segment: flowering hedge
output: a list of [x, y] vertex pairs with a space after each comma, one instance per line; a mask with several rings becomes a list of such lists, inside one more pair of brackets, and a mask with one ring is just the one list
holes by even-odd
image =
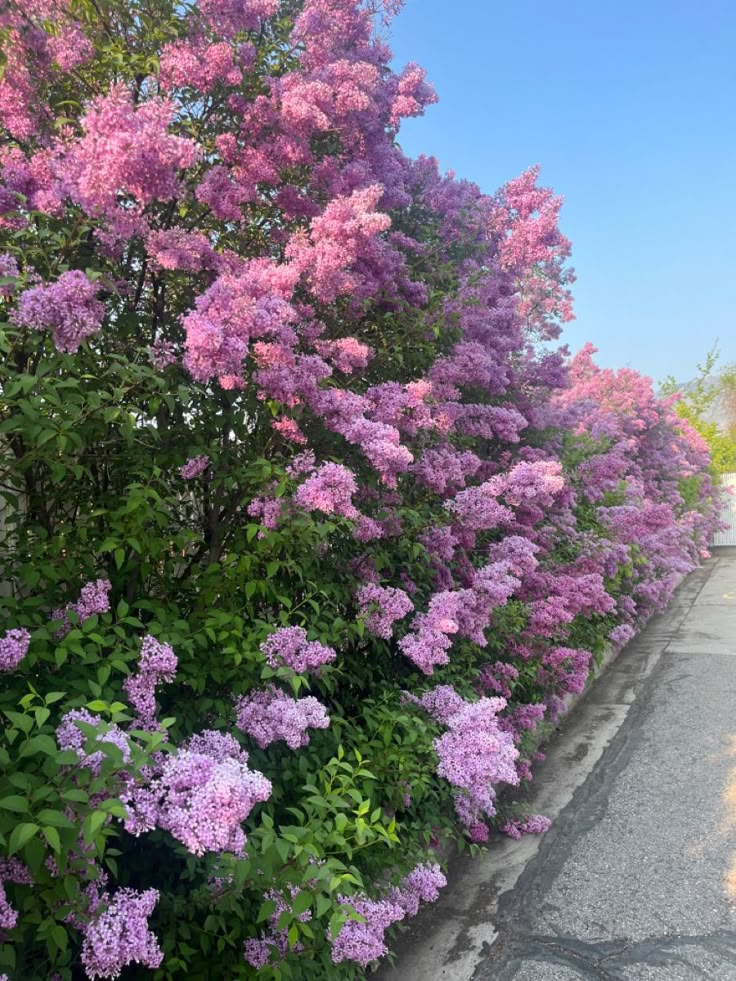
[[528, 171], [492, 196], [439, 171], [434, 159], [408, 160], [395, 142], [400, 123], [436, 98], [418, 66], [392, 71], [382, 33], [399, 0], [198, 0], [18, 0], [2, 5], [0, 204], [2, 564], [0, 803], [0, 970], [13, 979], [142, 977], [169, 978], [350, 978], [386, 951], [386, 931], [435, 899], [445, 880], [432, 852], [442, 838], [476, 850], [494, 826], [512, 835], [545, 830], [546, 820], [497, 801], [497, 790], [530, 781], [537, 737], [609, 642], [621, 647], [705, 553], [717, 512], [704, 442], [636, 372], [597, 369], [589, 346], [572, 359], [553, 343], [571, 313], [569, 244], [557, 228], [561, 202]]

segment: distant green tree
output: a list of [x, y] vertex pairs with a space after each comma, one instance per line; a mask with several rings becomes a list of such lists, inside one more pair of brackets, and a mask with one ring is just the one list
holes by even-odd
[[[736, 366], [730, 366], [716, 375], [716, 368], [720, 355], [716, 344], [707, 354], [704, 364], [697, 364], [697, 375], [694, 381], [684, 385], [677, 382], [673, 376], [668, 376], [662, 384], [662, 394], [680, 396], [675, 408], [679, 416], [689, 421], [707, 442], [711, 450], [712, 468], [715, 476], [736, 471]], [[713, 419], [713, 411], [719, 400], [726, 407], [726, 428]]]

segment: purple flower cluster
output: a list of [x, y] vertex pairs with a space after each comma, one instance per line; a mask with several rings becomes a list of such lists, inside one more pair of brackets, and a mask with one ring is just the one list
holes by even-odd
[[158, 371], [162, 371], [179, 360], [175, 345], [171, 342], [163, 338], [157, 338], [154, 342], [148, 349], [148, 354], [150, 362]]
[[588, 675], [592, 654], [588, 651], [563, 647], [552, 647], [543, 655], [542, 662], [544, 668], [554, 673], [557, 689], [561, 693], [580, 693], [584, 690]]
[[488, 826], [483, 821], [477, 821], [470, 825], [468, 829], [468, 835], [471, 842], [478, 844], [484, 844], [489, 840], [490, 834]]
[[482, 687], [506, 698], [511, 697], [513, 683], [519, 678], [519, 670], [510, 663], [498, 661], [486, 665], [481, 669], [479, 680]]
[[333, 463], [326, 463], [320, 467], [298, 487], [294, 495], [294, 503], [308, 511], [319, 510], [326, 514], [335, 514], [354, 519], [358, 517], [358, 512], [352, 502], [352, 496], [357, 492], [357, 485], [354, 474], [345, 466]]
[[403, 654], [410, 660], [425, 674], [432, 675], [435, 666], [447, 664], [449, 660], [448, 652], [452, 642], [449, 636], [458, 632], [461, 598], [460, 594], [446, 591], [434, 594], [430, 602], [427, 612], [414, 617], [412, 624], [412, 631], [399, 641], [399, 646]]
[[382, 587], [372, 583], [366, 583], [359, 588], [356, 595], [361, 608], [361, 613], [365, 618], [365, 623], [368, 630], [377, 636], [386, 639], [391, 638], [393, 624], [407, 615], [414, 607], [413, 603], [404, 590], [392, 587]]
[[114, 744], [120, 751], [125, 762], [130, 761], [130, 741], [126, 733], [115, 724], [107, 724], [85, 708], [69, 710], [62, 718], [56, 732], [57, 742], [61, 750], [74, 750], [82, 765], [98, 773], [107, 756], [103, 750], [87, 753], [84, 748], [88, 738], [76, 723], [80, 722], [103, 729], [96, 737], [94, 741]]
[[290, 697], [275, 687], [271, 686], [266, 689], [252, 692], [236, 701], [237, 720], [236, 724], [240, 730], [253, 737], [261, 748], [283, 739], [292, 750], [309, 744], [308, 728], [324, 729], [329, 727], [330, 720], [323, 705], [313, 696], [297, 699]]
[[457, 814], [467, 826], [471, 826], [482, 816], [492, 816], [495, 812], [495, 785], [502, 782], [515, 785], [519, 782], [515, 762], [519, 756], [512, 734], [504, 731], [497, 716], [506, 706], [505, 700], [500, 698], [483, 698], [475, 702], [463, 702], [462, 706], [446, 718], [447, 731], [433, 742], [439, 759], [437, 773], [446, 779], [458, 792], [455, 799]]
[[7, 898], [3, 884], [0, 881], [0, 929], [5, 930], [11, 930], [16, 926], [18, 919], [18, 912], [10, 904]]
[[28, 867], [17, 857], [13, 856], [8, 858], [0, 858], [0, 882], [9, 881], [21, 885], [32, 885], [34, 880]]
[[525, 834], [541, 834], [546, 832], [551, 826], [551, 820], [545, 816], [541, 815], [528, 815], [524, 820], [510, 820], [506, 822], [501, 826], [500, 831], [513, 839], [518, 840]]
[[[264, 894], [264, 900], [275, 902], [275, 907], [269, 917], [269, 930], [258, 938], [250, 938], [244, 942], [244, 954], [246, 962], [258, 969], [269, 963], [274, 949], [278, 954], [278, 960], [282, 959], [286, 955], [288, 948], [288, 935], [286, 930], [278, 926], [279, 920], [283, 913], [291, 909], [291, 904], [286, 900], [281, 892], [271, 889]], [[296, 917], [300, 922], [308, 922], [312, 917], [312, 910], [307, 910]], [[292, 902], [300, 892], [297, 887], [290, 887]], [[303, 950], [303, 945], [299, 941], [292, 949], [296, 952]]]
[[100, 330], [105, 311], [104, 305], [96, 298], [98, 289], [81, 270], [70, 270], [62, 274], [55, 283], [34, 286], [20, 294], [17, 307], [13, 314], [13, 321], [20, 326], [40, 331], [51, 330], [56, 348], [61, 352], [74, 353], [85, 339]]
[[[18, 266], [15, 257], [8, 253], [2, 253], [0, 256], [0, 277], [8, 279], [17, 279], [20, 275]], [[0, 297], [11, 297], [15, 291], [16, 283], [5, 283], [0, 285]]]
[[264, 642], [260, 648], [271, 668], [285, 666], [300, 674], [318, 670], [321, 666], [334, 660], [337, 655], [333, 649], [316, 641], [309, 641], [307, 633], [301, 626], [277, 628]]
[[511, 731], [518, 740], [524, 731], [534, 731], [544, 717], [546, 710], [545, 704], [541, 703], [529, 704], [518, 705], [506, 712], [500, 720], [501, 726]]
[[[269, 933], [265, 933], [257, 938], [250, 938], [244, 942], [244, 957], [246, 962], [255, 969], [259, 969], [267, 965], [270, 961], [274, 950], [278, 953], [278, 960], [282, 960], [288, 950], [288, 935], [286, 930], [272, 929]], [[300, 948], [304, 945], [298, 944]]]
[[618, 649], [623, 648], [636, 634], [636, 630], [629, 624], [624, 623], [613, 628], [609, 634], [609, 639], [614, 647]]
[[341, 897], [341, 901], [364, 918], [364, 922], [349, 920], [345, 922], [332, 943], [332, 961], [336, 964], [351, 960], [364, 968], [387, 953], [384, 933], [392, 924], [417, 914], [421, 901], [434, 902], [438, 898], [439, 890], [446, 885], [446, 879], [438, 865], [427, 864], [418, 866], [391, 889], [385, 898], [373, 900], [363, 896], [355, 897]]
[[0, 671], [6, 672], [13, 671], [27, 654], [29, 648], [31, 636], [28, 630], [24, 628], [14, 628], [7, 631], [0, 641]]
[[81, 959], [89, 979], [118, 977], [122, 969], [129, 964], [138, 963], [152, 970], [159, 967], [163, 959], [163, 954], [155, 936], [149, 928], [148, 921], [159, 898], [157, 889], [150, 889], [140, 892], [130, 889], [119, 889], [107, 902], [103, 911], [96, 914], [85, 927]]
[[179, 473], [182, 478], [188, 480], [193, 479], [205, 472], [210, 464], [210, 456], [203, 454], [188, 459], [185, 464], [179, 468]]
[[130, 817], [124, 826], [134, 835], [158, 827], [167, 830], [193, 854], [202, 855], [208, 851], [241, 851], [246, 841], [241, 825], [256, 804], [266, 800], [271, 795], [272, 785], [260, 772], [251, 770], [247, 766], [248, 755], [232, 736], [208, 730], [193, 736], [175, 753], [164, 758], [158, 771], [146, 786], [135, 789], [129, 803]]
[[417, 866], [400, 881], [399, 885], [390, 891], [389, 898], [399, 905], [403, 910], [406, 917], [412, 917], [418, 914], [420, 902], [432, 903], [438, 899], [439, 891], [446, 886], [447, 881], [438, 864], [421, 864]]
[[137, 673], [124, 680], [123, 687], [129, 700], [139, 717], [143, 726], [147, 728], [155, 727], [156, 704], [155, 693], [157, 686], [163, 682], [173, 682], [177, 667], [177, 657], [170, 645], [160, 642], [150, 635], [146, 635], [142, 642]]
[[463, 709], [466, 704], [465, 700], [459, 695], [451, 685], [439, 685], [427, 691], [422, 697], [417, 697], [409, 693], [404, 693], [407, 700], [421, 707], [443, 725], [447, 725], [452, 716]]
[[510, 509], [499, 503], [498, 498], [500, 490], [497, 484], [490, 481], [461, 491], [452, 499], [446, 503], [446, 507], [463, 527], [475, 532], [488, 531], [511, 521], [512, 515]]
[[378, 959], [388, 953], [384, 935], [386, 930], [393, 924], [404, 918], [404, 911], [398, 903], [387, 899], [372, 900], [364, 897], [342, 897], [342, 902], [364, 918], [364, 922], [349, 920], [342, 926], [337, 936], [332, 942], [332, 961], [337, 964], [347, 961], [353, 961], [364, 968], [373, 961]]
[[105, 579], [99, 579], [89, 582], [82, 587], [79, 598], [76, 602], [67, 604], [64, 608], [55, 610], [52, 615], [52, 619], [62, 621], [57, 636], [62, 637], [72, 629], [72, 625], [67, 617], [70, 612], [74, 612], [82, 623], [94, 615], [99, 615], [110, 611], [109, 593], [112, 587], [110, 582]]
[[535, 556], [541, 551], [540, 546], [527, 538], [516, 535], [508, 535], [499, 542], [492, 544], [489, 548], [489, 555], [492, 561], [505, 563], [513, 575], [523, 577], [533, 572], [538, 567], [538, 560]]

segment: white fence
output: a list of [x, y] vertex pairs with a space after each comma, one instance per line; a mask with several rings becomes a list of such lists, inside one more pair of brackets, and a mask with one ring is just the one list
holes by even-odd
[[721, 481], [724, 488], [731, 488], [732, 494], [724, 494], [724, 501], [722, 513], [723, 520], [727, 523], [728, 527], [723, 531], [716, 533], [713, 540], [713, 546], [736, 546], [736, 474], [724, 474]]

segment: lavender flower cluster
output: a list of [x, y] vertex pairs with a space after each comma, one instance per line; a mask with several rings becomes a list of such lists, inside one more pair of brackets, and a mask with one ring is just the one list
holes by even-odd
[[124, 681], [123, 687], [143, 726], [147, 728], [155, 728], [156, 706], [155, 694], [157, 686], [163, 682], [173, 682], [177, 667], [177, 657], [170, 645], [157, 641], [152, 635], [146, 635], [142, 642], [137, 672]]
[[194, 855], [202, 855], [208, 851], [241, 851], [246, 840], [242, 825], [256, 804], [269, 798], [272, 790], [271, 782], [260, 773], [247, 767], [248, 755], [232, 736], [208, 729], [188, 739], [175, 754], [167, 754], [147, 784], [134, 790], [128, 803], [130, 815], [125, 824], [127, 830], [136, 836], [157, 827], [168, 831]]
[[91, 921], [85, 926], [81, 958], [88, 977], [93, 980], [99, 978], [116, 978], [127, 965], [137, 963], [152, 970], [159, 967], [163, 959], [163, 953], [155, 936], [147, 924], [159, 897], [157, 889], [150, 889], [140, 892], [130, 889], [120, 889], [106, 900], [104, 909], [94, 915]]
[[68, 617], [69, 612], [75, 612], [81, 624], [94, 615], [104, 614], [110, 610], [109, 592], [112, 588], [111, 583], [105, 579], [100, 579], [89, 582], [82, 587], [79, 598], [75, 603], [68, 603], [65, 607], [55, 610], [52, 615], [52, 619], [62, 621], [57, 636], [62, 637], [71, 630], [72, 625]]
[[382, 898], [374, 900], [366, 897], [341, 897], [342, 902], [363, 917], [364, 921], [349, 920], [344, 923], [332, 944], [332, 960], [336, 964], [351, 960], [364, 968], [387, 953], [385, 931], [396, 922], [416, 915], [421, 902], [435, 902], [440, 891], [446, 884], [446, 879], [438, 864], [423, 864], [416, 867]]
[[313, 696], [296, 699], [290, 697], [273, 685], [266, 689], [254, 691], [236, 701], [237, 727], [255, 739], [261, 748], [283, 739], [291, 750], [306, 746], [309, 742], [308, 728], [324, 729], [329, 727], [330, 720], [323, 705]]
[[335, 660], [336, 656], [335, 650], [316, 641], [309, 641], [307, 633], [301, 626], [277, 628], [264, 642], [260, 648], [271, 668], [285, 666], [299, 674], [318, 670], [321, 666]]
[[14, 628], [7, 631], [0, 639], [0, 671], [7, 672], [13, 671], [28, 653], [31, 637], [29, 631], [24, 628]]

